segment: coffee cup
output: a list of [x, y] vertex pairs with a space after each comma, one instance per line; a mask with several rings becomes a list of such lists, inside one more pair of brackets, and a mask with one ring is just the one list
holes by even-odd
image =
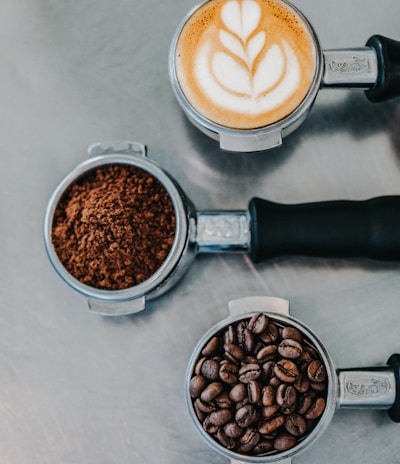
[[185, 395], [187, 407], [194, 427], [208, 446], [234, 463], [290, 463], [291, 459], [310, 447], [326, 430], [337, 408], [370, 408], [387, 410], [391, 419], [396, 422], [400, 422], [400, 354], [393, 354], [385, 365], [371, 368], [337, 370], [325, 346], [314, 332], [300, 321], [289, 315], [289, 302], [285, 299], [269, 297], [249, 297], [229, 302], [230, 316], [207, 331], [195, 347], [188, 364], [185, 380]]
[[[219, 142], [221, 149], [234, 152], [250, 152], [266, 150], [282, 144], [282, 139], [300, 126], [309, 112], [321, 87], [360, 87], [369, 90], [369, 96], [375, 101], [399, 95], [399, 80], [396, 73], [388, 72], [388, 64], [393, 71], [399, 61], [400, 44], [381, 37], [372, 37], [367, 47], [357, 49], [322, 51], [316, 33], [307, 19], [295, 6], [285, 0], [207, 0], [189, 13], [178, 28], [171, 45], [169, 61], [170, 79], [176, 98], [191, 122], [202, 131]], [[388, 58], [387, 51], [389, 41], [391, 50]]]

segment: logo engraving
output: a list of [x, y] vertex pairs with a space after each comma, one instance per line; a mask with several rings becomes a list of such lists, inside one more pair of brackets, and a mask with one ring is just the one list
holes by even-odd
[[345, 74], [356, 74], [361, 73], [370, 72], [370, 63], [366, 57], [353, 56], [351, 59], [340, 61], [331, 61], [329, 64], [330, 69], [334, 72]]
[[383, 378], [371, 378], [368, 382], [358, 383], [351, 381], [346, 382], [345, 389], [350, 393], [357, 396], [362, 397], [368, 398], [372, 396], [379, 396], [388, 392], [390, 388], [389, 384], [387, 380]]

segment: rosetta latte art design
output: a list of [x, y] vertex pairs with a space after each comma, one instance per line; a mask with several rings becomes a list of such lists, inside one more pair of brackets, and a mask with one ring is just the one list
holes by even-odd
[[266, 0], [237, 0], [219, 1], [209, 1], [192, 16], [186, 24], [178, 42], [177, 53], [177, 74], [183, 92], [195, 108], [206, 117], [219, 124], [234, 128], [256, 128], [276, 122], [288, 115], [301, 103], [311, 86], [315, 64], [313, 44], [309, 33], [298, 16], [281, 2]]
[[201, 86], [208, 97], [225, 109], [257, 115], [277, 108], [295, 92], [299, 84], [300, 78], [300, 67], [294, 52], [283, 39], [280, 44], [275, 43], [268, 47], [265, 31], [257, 31], [260, 22], [261, 10], [256, 1], [246, 0], [242, 2], [232, 0], [225, 4], [221, 12], [224, 25], [227, 29], [220, 29], [218, 34], [222, 48], [214, 52], [212, 45], [208, 42], [199, 50], [196, 66], [196, 73]]

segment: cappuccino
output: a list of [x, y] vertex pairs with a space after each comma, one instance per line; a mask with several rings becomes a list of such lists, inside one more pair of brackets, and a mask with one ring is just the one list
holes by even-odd
[[232, 129], [255, 129], [271, 125], [284, 119], [292, 113], [300, 106], [311, 90], [316, 72], [317, 51], [312, 31], [305, 19], [291, 6], [282, 0], [209, 0], [198, 7], [185, 23], [177, 39], [175, 51], [175, 71], [180, 89], [188, 103], [203, 117], [215, 124]]

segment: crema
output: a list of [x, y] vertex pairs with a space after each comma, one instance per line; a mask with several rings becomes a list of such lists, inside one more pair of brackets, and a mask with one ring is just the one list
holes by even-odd
[[297, 109], [310, 91], [316, 70], [316, 51], [312, 34], [299, 14], [287, 4], [278, 0], [210, 0], [200, 6], [185, 23], [178, 38], [175, 53], [175, 69], [180, 88], [188, 102], [199, 114], [216, 124], [233, 129], [255, 129], [271, 125], [285, 118]]

